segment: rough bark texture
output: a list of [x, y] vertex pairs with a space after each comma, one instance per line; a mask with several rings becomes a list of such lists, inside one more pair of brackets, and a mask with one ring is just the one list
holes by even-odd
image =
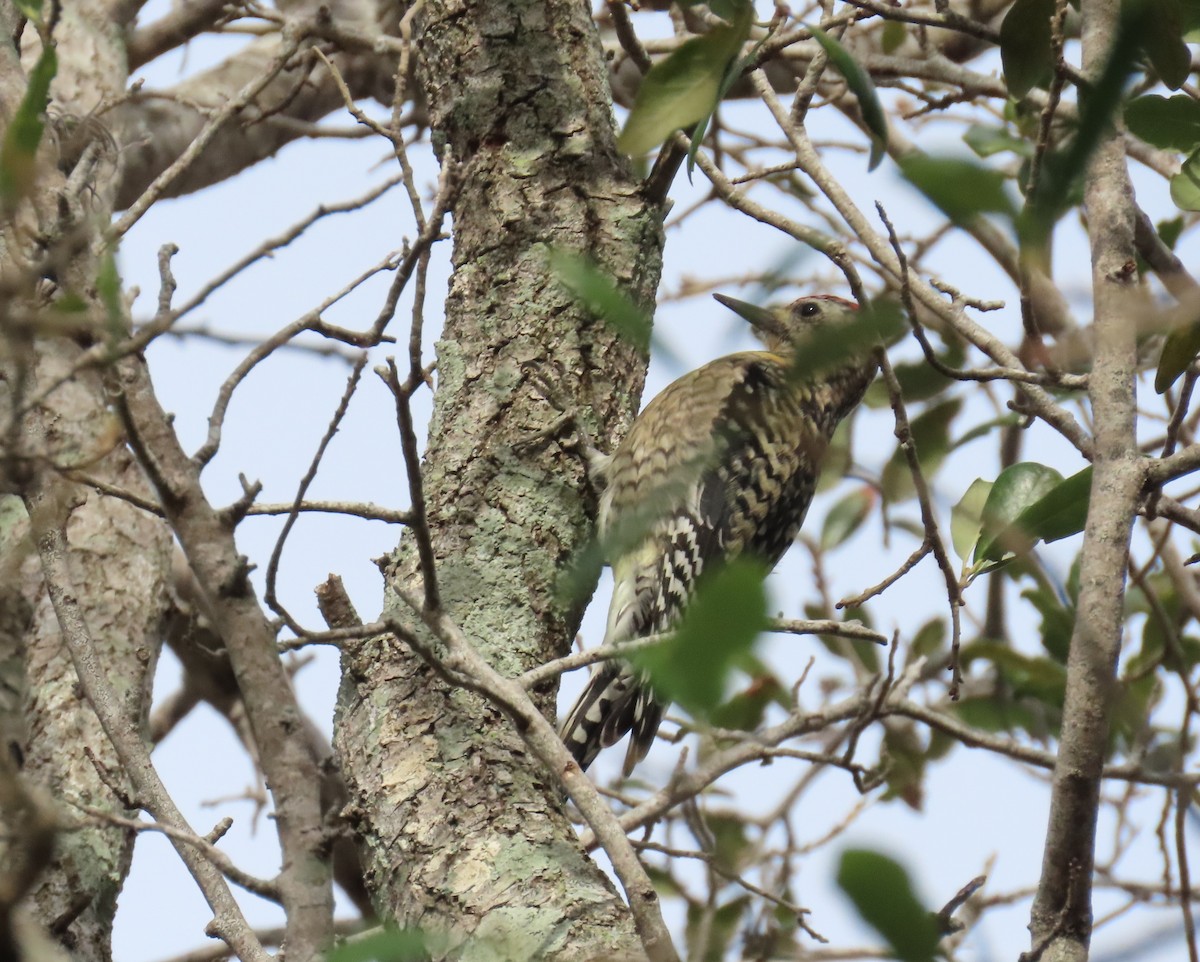
[[[22, 587], [21, 566], [30, 553], [24, 509], [19, 498], [14, 495], [0, 495], [0, 751], [8, 761], [19, 767], [23, 760], [26, 741], [23, 708], [26, 687], [23, 648], [23, 640], [32, 620], [33, 606]], [[0, 846], [0, 862], [4, 862], [4, 850]]]
[[[72, 513], [69, 528], [74, 587], [87, 611], [96, 648], [135, 725], [144, 723], [160, 640], [158, 629], [163, 609], [170, 540], [163, 526], [127, 504], [92, 493]], [[91, 706], [80, 697], [77, 674], [65, 647], [54, 610], [40, 583], [34, 621], [24, 640], [27, 687], [25, 709], [27, 727], [24, 774], [65, 805], [60, 816], [71, 821], [84, 817], [75, 804], [135, 817], [97, 770], [102, 765], [110, 782], [129, 793], [120, 763]], [[111, 929], [116, 903], [132, 855], [133, 835], [125, 829], [93, 825], [59, 835], [54, 859], [44, 873], [31, 901], [41, 922], [79, 959], [110, 959]], [[145, 489], [140, 474], [125, 450], [112, 454], [102, 473], [109, 482], [131, 490]]]
[[[158, 92], [136, 94], [111, 111], [105, 118], [124, 150], [124, 172], [117, 198], [117, 209], [127, 209], [154, 180], [178, 158], [207, 124], [213, 111], [266, 71], [280, 49], [281, 37], [274, 35], [249, 45], [237, 56], [180, 83], [167, 98]], [[273, 155], [300, 136], [302, 132], [345, 103], [324, 66], [311, 67], [298, 57], [295, 64], [272, 80], [236, 124], [226, 127], [203, 154], [167, 189], [165, 196], [183, 195], [222, 181]], [[355, 98], [371, 97], [386, 103], [391, 97], [394, 59], [361, 53], [336, 55], [333, 59]]]
[[[64, 805], [59, 816], [69, 822], [83, 817], [73, 802], [130, 816], [113, 786], [124, 786], [117, 759], [91, 707], [80, 697], [77, 678], [34, 560], [21, 546], [0, 570], [0, 597], [22, 592], [29, 619], [19, 643], [25, 664], [14, 682], [12, 661], [5, 660], [5, 688], [14, 683], [23, 698], [24, 729], [9, 736], [19, 742], [24, 777]], [[96, 646], [135, 726], [144, 722], [165, 602], [170, 539], [162, 523], [125, 503], [78, 487], [68, 529], [74, 590], [87, 611]], [[31, 205], [8, 224], [1, 242], [11, 317], [25, 317], [35, 302], [27, 296], [36, 277], [20, 272], [41, 250], [54, 252], [57, 284], [95, 303], [99, 232], [111, 217], [115, 153], [96, 149], [73, 197], [50, 155], [58, 145], [50, 138]], [[132, 851], [133, 835], [124, 829], [88, 824], [59, 836], [55, 854], [28, 903], [35, 918], [79, 960], [109, 959], [113, 912]], [[119, 488], [146, 491], [130, 453], [119, 445], [99, 375], [75, 377], [42, 404], [44, 436], [21, 438], [23, 460], [8, 462], [11, 473], [56, 472], [58, 468], [79, 468]], [[126, 80], [121, 39], [104, 4], [82, 0], [63, 3], [55, 33], [60, 65], [51, 90], [53, 109], [60, 115], [83, 116], [120, 95]], [[10, 328], [0, 406], [5, 424], [23, 389], [33, 392], [61, 377], [81, 350], [76, 340], [63, 337], [23, 338], [19, 320]], [[24, 93], [24, 80], [11, 47], [5, 46], [0, 101], [8, 114]], [[5, 546], [18, 545], [25, 523], [13, 503], [7, 504]], [[32, 29], [25, 29], [21, 59], [28, 70], [39, 50]], [[38, 210], [37, 235], [26, 234], [33, 206]], [[0, 20], [14, 22], [10, 8]]]
[[[310, 962], [323, 956], [331, 933], [333, 902], [328, 861], [329, 839], [324, 830], [320, 775], [304, 729], [304, 717], [290, 689], [290, 681], [275, 643], [275, 632], [266, 620], [225, 518], [208, 502], [200, 486], [198, 462], [185, 453], [168, 416], [155, 397], [144, 358], [130, 357], [117, 362], [110, 385], [125, 424], [151, 474], [160, 504], [203, 591], [244, 699], [248, 723], [254, 737], [257, 756], [271, 794], [283, 865], [275, 883], [286, 916], [285, 939], [292, 962]], [[173, 823], [183, 820], [173, 810], [169, 816]], [[210, 897], [214, 911], [221, 911]]]
[[[1094, 478], [1080, 563], [1080, 590], [1067, 667], [1068, 677], [1041, 878], [1032, 911], [1031, 930], [1035, 949], [1043, 949], [1045, 962], [1081, 962], [1087, 958], [1092, 925], [1091, 897], [1098, 804], [1124, 620], [1123, 604], [1131, 530], [1144, 478], [1135, 432], [1136, 325], [1132, 320], [1144, 306], [1136, 264], [1134, 241], [1134, 203], [1122, 138], [1115, 132], [1104, 139], [1089, 163], [1085, 195], [1091, 251], [1095, 322], [1095, 361], [1088, 388], [1095, 424]], [[1120, 0], [1097, 0], [1084, 6], [1084, 68], [1094, 78], [1106, 63], [1120, 16]]]
[[[72, 545], [73, 580], [105, 662], [135, 724], [144, 723], [165, 601], [165, 574], [170, 548], [169, 535], [157, 522], [123, 502], [81, 491], [67, 531]], [[96, 767], [117, 773], [120, 767], [91, 707], [80, 698], [75, 674], [35, 565], [5, 566], [6, 593], [23, 583], [25, 604], [33, 606], [33, 618], [21, 641], [24, 730], [13, 735], [25, 776], [67, 805], [61, 814], [68, 821], [82, 817], [74, 803], [131, 815]], [[111, 918], [132, 850], [132, 835], [122, 829], [90, 825], [64, 835], [33, 899], [39, 916], [79, 958], [108, 958]], [[44, 439], [46, 452], [72, 460], [65, 452], [78, 451], [82, 439], [94, 446], [107, 418], [102, 393], [95, 379], [79, 378], [47, 403], [56, 421], [56, 437]], [[88, 468], [89, 473], [126, 490], [146, 490], [139, 472], [126, 451], [119, 449]], [[38, 364], [42, 384], [50, 371], [61, 372], [72, 352], [68, 345], [51, 345]], [[122, 786], [120, 775], [109, 780]]]
[[[622, 432], [636, 408], [646, 359], [602, 322], [591, 317], [555, 282], [546, 259], [551, 246], [591, 255], [641, 303], [651, 304], [661, 265], [661, 212], [647, 206], [613, 144], [613, 125], [602, 58], [587, 7], [578, 1], [439, 2], [425, 4], [419, 39], [433, 124], [445, 164], [459, 167], [462, 187], [455, 213], [454, 275], [438, 352], [438, 390], [423, 474], [443, 606], [498, 670], [513, 675], [568, 649], [586, 599], [562, 597], [558, 579], [590, 533], [591, 512], [582, 459], [558, 437], [526, 448], [518, 443], [571, 407], [601, 440]], [[336, 736], [364, 840], [367, 877], [384, 914], [409, 925], [450, 933], [465, 957], [573, 959], [633, 957], [642, 954], [620, 897], [579, 848], [561, 807], [559, 789], [528, 754], [509, 721], [475, 696], [446, 687], [412, 652], [377, 642], [346, 649]], [[405, 545], [389, 567], [389, 577], [415, 585], [416, 554]], [[553, 713], [553, 690], [539, 693], [544, 711]]]

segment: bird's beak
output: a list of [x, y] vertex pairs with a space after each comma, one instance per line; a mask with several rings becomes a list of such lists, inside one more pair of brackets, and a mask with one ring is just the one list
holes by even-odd
[[787, 336], [787, 328], [780, 311], [762, 307], [720, 294], [714, 294], [714, 299], [742, 317], [752, 325], [766, 338], [773, 340], [784, 340]]

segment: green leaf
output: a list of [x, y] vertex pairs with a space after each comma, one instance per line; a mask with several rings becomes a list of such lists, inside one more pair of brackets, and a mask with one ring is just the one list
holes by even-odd
[[1200, 351], [1200, 316], [1189, 323], [1180, 324], [1170, 331], [1164, 343], [1155, 375], [1155, 390], [1160, 394], [1164, 394], [1186, 370]]
[[1141, 645], [1137, 653], [1123, 654], [1121, 662], [1123, 678], [1128, 679], [1140, 677], [1153, 672], [1162, 664], [1165, 651], [1166, 640], [1162, 627], [1157, 618], [1152, 616], [1145, 620], [1141, 636]]
[[762, 723], [767, 709], [771, 704], [777, 704], [786, 710], [790, 708], [789, 691], [761, 665], [748, 686], [712, 711], [710, 715], [711, 724], [720, 728], [754, 732]]
[[1189, 677], [1195, 667], [1200, 661], [1200, 639], [1190, 635], [1182, 635], [1179, 639], [1179, 648], [1178, 653], [1173, 646], [1164, 649], [1163, 666], [1185, 677]]
[[[741, 926], [742, 918], [750, 902], [749, 896], [743, 896], [714, 910], [710, 919], [705, 919], [706, 911], [704, 906], [693, 901], [689, 904], [685, 937], [688, 950], [686, 958], [709, 962], [722, 962]], [[700, 942], [701, 937], [705, 939], [704, 944]]]
[[[1138, 746], [1139, 766], [1145, 771], [1176, 777], [1180, 752], [1178, 733], [1159, 730], [1142, 746]], [[1193, 806], [1195, 803], [1195, 796], [1193, 792]]]
[[837, 875], [837, 884], [852, 902], [859, 915], [881, 935], [902, 962], [932, 962], [936, 957], [939, 935], [935, 919], [917, 898], [906, 870], [896, 861], [878, 852], [860, 849], [849, 849], [842, 853]]
[[618, 148], [628, 154], [636, 156], [651, 150], [678, 129], [691, 126], [711, 113], [717, 101], [719, 91], [727, 70], [747, 38], [753, 15], [753, 6], [747, 2], [739, 3], [739, 17], [733, 25], [715, 28], [706, 34], [688, 40], [665, 59], [654, 65], [643, 79], [633, 107], [617, 143]]
[[1174, 250], [1186, 223], [1181, 215], [1176, 217], [1159, 221], [1156, 226], [1156, 231], [1164, 245], [1170, 250]]
[[388, 928], [383, 931], [357, 938], [338, 947], [329, 953], [327, 962], [420, 962], [429, 958], [430, 948], [424, 933], [416, 929], [399, 929]]
[[1060, 664], [1065, 665], [1068, 657], [1070, 639], [1073, 632], [1076, 610], [1073, 604], [1065, 606], [1055, 593], [1045, 588], [1025, 590], [1022, 595], [1042, 617], [1040, 634], [1042, 645], [1049, 655]]
[[1081, 532], [1085, 526], [1090, 496], [1093, 470], [1090, 465], [1079, 472], [1060, 482], [1018, 515], [1011, 525], [996, 535], [984, 556], [986, 560], [999, 560], [1007, 550], [1021, 554], [1038, 541], [1050, 543]]
[[806, 25], [827, 55], [831, 64], [841, 73], [852, 93], [856, 96], [864, 124], [872, 135], [872, 142], [868, 170], [872, 171], [878, 166], [886, 152], [888, 141], [888, 129], [886, 117], [880, 102], [874, 85], [869, 75], [837, 40], [820, 28]]
[[15, 4], [24, 16], [31, 21], [38, 24], [42, 23], [42, 3], [37, 0], [15, 0]]
[[992, 641], [979, 641], [963, 647], [961, 656], [964, 668], [979, 660], [994, 665], [1002, 680], [1010, 687], [1013, 697], [1028, 699], [1056, 712], [1060, 710], [1065, 696], [1066, 666], [1053, 659], [1041, 656], [1029, 656], [1000, 643]]
[[79, 295], [71, 290], [63, 294], [51, 305], [51, 309], [57, 313], [70, 315], [86, 313], [89, 309], [87, 302]]
[[912, 154], [901, 161], [900, 165], [903, 176], [951, 219], [958, 224], [966, 223], [979, 214], [996, 213], [1012, 218], [1016, 216], [1016, 205], [1006, 186], [1007, 177], [1001, 172], [988, 168], [966, 159], [935, 157], [923, 154]]
[[594, 314], [602, 319], [644, 353], [648, 352], [652, 323], [650, 315], [639, 307], [620, 289], [611, 276], [596, 266], [591, 260], [560, 249], [554, 249], [550, 255], [550, 266], [560, 283]]
[[1014, 704], [1009, 698], [1002, 698], [991, 695], [982, 695], [963, 698], [951, 706], [952, 711], [970, 726], [988, 732], [1000, 732], [1033, 731], [1040, 728], [1033, 713], [1027, 706]]
[[[962, 398], [952, 398], [931, 407], [913, 419], [910, 426], [919, 461], [926, 478], [931, 477], [941, 465], [948, 453], [951, 424], [962, 408]], [[881, 481], [881, 487], [889, 503], [897, 503], [915, 495], [915, 488], [907, 458], [902, 448], [898, 446], [884, 468]]]
[[1023, 691], [1011, 672], [1006, 668], [997, 667], [994, 672], [998, 682], [992, 691], [984, 695], [965, 699], [954, 707], [955, 712], [972, 726], [995, 731], [1022, 732], [1041, 742], [1057, 736], [1061, 727], [1064, 668], [1047, 658], [1040, 658], [1042, 673], [1056, 671], [1060, 677], [1058, 694], [1051, 691]]
[[881, 36], [881, 51], [886, 55], [892, 54], [903, 44], [907, 37], [907, 28], [905, 24], [899, 21], [889, 20], [884, 25]]
[[875, 491], [869, 487], [862, 487], [847, 494], [830, 509], [825, 518], [820, 539], [821, 550], [829, 550], [845, 542], [863, 523], [870, 515], [875, 505], [877, 498]]
[[[880, 671], [879, 647], [872, 642], [866, 640], [850, 639], [833, 635], [819, 635], [818, 639], [830, 654], [861, 666], [869, 675]], [[842, 610], [842, 622], [857, 622], [869, 628], [874, 626], [868, 610], [864, 608], [851, 607]], [[823, 619], [828, 613], [818, 604], [808, 604], [804, 606], [805, 617], [814, 620]]]
[[1118, 693], [1112, 712], [1111, 719], [1109, 752], [1113, 752], [1118, 744], [1122, 745], [1125, 751], [1134, 750], [1139, 751], [1139, 761], [1145, 765], [1145, 760], [1141, 753], [1145, 748], [1152, 730], [1150, 712], [1161, 696], [1161, 686], [1155, 675], [1148, 675], [1131, 682], [1122, 682], [1117, 686]]
[[713, 839], [712, 855], [717, 866], [730, 873], [740, 873], [754, 857], [755, 853], [751, 846], [747, 834], [745, 821], [735, 813], [710, 813], [705, 814], [704, 821]]
[[1080, 104], [1079, 121], [1076, 136], [1069, 144], [1065, 152], [1053, 154], [1047, 172], [1051, 175], [1043, 181], [1049, 192], [1059, 192], [1067, 182], [1085, 177], [1087, 162], [1100, 139], [1110, 131], [1112, 118], [1124, 100], [1126, 84], [1137, 65], [1139, 48], [1145, 34], [1147, 19], [1153, 19], [1155, 12], [1154, 2], [1133, 1], [1122, 3], [1121, 16], [1116, 36], [1103, 69], [1095, 82], [1082, 88], [1079, 95]]
[[[984, 522], [989, 537], [981, 537], [976, 545], [975, 564], [975, 575], [992, 572], [996, 567], [978, 569], [986, 561], [998, 562], [1013, 555], [1020, 556], [1027, 552], [1039, 541], [1050, 543], [1081, 532], [1086, 522], [1093, 469], [1089, 466], [1074, 475], [1055, 484], [1041, 497], [1025, 508], [1008, 524], [997, 528], [998, 521]], [[1023, 476], [1027, 479], [1031, 476], [1027, 471]]]
[[913, 725], [890, 720], [885, 726], [883, 746], [887, 764], [886, 782], [888, 787], [882, 796], [884, 800], [899, 798], [915, 811], [920, 811], [923, 803], [923, 778], [925, 770], [925, 746], [917, 736]]
[[970, 562], [971, 551], [977, 543], [983, 522], [983, 510], [993, 486], [993, 482], [976, 479], [951, 511], [951, 532], [952, 542], [956, 552], [965, 564]]
[[1164, 149], [1188, 152], [1200, 146], [1200, 104], [1187, 95], [1179, 94], [1168, 98], [1158, 95], [1147, 95], [1135, 98], [1126, 105], [1124, 112], [1125, 124], [1132, 133], [1153, 146]]
[[985, 158], [1003, 152], [1008, 151], [1023, 157], [1032, 156], [1034, 146], [1026, 139], [1013, 135], [1006, 127], [978, 124], [972, 124], [963, 135], [963, 140], [978, 157]]
[[45, 42], [40, 55], [29, 75], [28, 83], [24, 96], [4, 135], [3, 143], [0, 147], [0, 204], [10, 211], [15, 203], [29, 192], [34, 181], [36, 169], [36, 155], [44, 130], [43, 116], [48, 105], [50, 85], [57, 71], [57, 56], [52, 42]]
[[111, 336], [115, 339], [119, 337], [125, 326], [121, 282], [116, 263], [116, 257], [112, 251], [107, 251], [102, 258], [96, 284], [98, 294], [105, 309], [108, 328]]
[[1182, 13], [1179, 0], [1154, 0], [1153, 8], [1148, 10], [1144, 16], [1144, 30], [1142, 46], [1164, 85], [1173, 90], [1179, 89], [1186, 81], [1190, 70], [1190, 52], [1183, 38]]
[[1185, 0], [1181, 8], [1181, 26], [1183, 39], [1190, 43], [1200, 43], [1200, 2], [1196, 0]]
[[1010, 98], [1003, 104], [1001, 118], [1015, 127], [1018, 135], [1032, 142], [1036, 140], [1040, 127], [1041, 111], [1032, 104], [1026, 101], [1018, 101]]
[[826, 450], [818, 482], [817, 491], [822, 492], [834, 487], [851, 468], [851, 446], [854, 418], [853, 413], [839, 424]]
[[669, 872], [648, 862], [644, 866], [647, 875], [659, 896], [665, 898], [676, 898], [682, 896], [684, 892]]
[[906, 532], [912, 536], [918, 543], [924, 540], [926, 532], [922, 523], [913, 517], [906, 516], [888, 517], [888, 528], [892, 531], [901, 531]]
[[[895, 362], [893, 369], [901, 389], [901, 394], [906, 403], [910, 403], [930, 400], [945, 391], [955, 381], [941, 373], [924, 359], [913, 362]], [[887, 387], [880, 378], [870, 385], [863, 401], [870, 408], [884, 408], [890, 406], [890, 399]], [[946, 352], [938, 358], [950, 366], [955, 366], [955, 362], [950, 356], [950, 352]]]
[[1172, 177], [1170, 183], [1170, 195], [1173, 201], [1181, 210], [1194, 211], [1200, 211], [1200, 150], [1196, 150], [1187, 157], [1182, 166], [1180, 172]]
[[978, 439], [987, 435], [997, 428], [1009, 427], [1019, 423], [1021, 419], [1017, 414], [1006, 414], [980, 423], [972, 427], [961, 436], [953, 441], [951, 445], [951, 450], [956, 450]]
[[1011, 97], [1020, 101], [1034, 87], [1047, 84], [1052, 76], [1055, 64], [1051, 33], [1051, 22], [1055, 7], [1055, 0], [1016, 0], [1002, 22], [1000, 32], [1001, 58], [1005, 80]]
[[1011, 525], [1023, 511], [1035, 503], [1063, 480], [1060, 472], [1039, 463], [1022, 462], [1004, 469], [994, 483], [982, 512], [983, 526], [973, 557], [973, 561], [997, 560], [1014, 548], [1001, 540], [1000, 535], [1008, 533]]
[[[782, 939], [770, 937], [774, 935], [793, 934], [798, 930], [797, 920], [807, 913], [804, 909], [798, 913], [784, 904], [777, 904], [770, 910], [770, 915], [780, 928], [774, 933], [768, 932], [769, 941], [764, 945], [772, 948], [765, 948], [759, 957], [769, 959], [794, 957], [800, 954], [797, 942], [794, 938]], [[797, 901], [791, 893], [790, 886], [784, 889], [783, 898], [790, 902]]]
[[[734, 58], [727, 67], [721, 81], [712, 108], [696, 124], [691, 133], [686, 168], [690, 184], [694, 170], [696, 156], [717, 107], [743, 73], [754, 65], [759, 50], [769, 37], [765, 34], [751, 49], [746, 55]], [[753, 21], [751, 15], [752, 5], [746, 0], [721, 0], [720, 6], [731, 8], [715, 12], [737, 25], [741, 23], [740, 16], [748, 17], [746, 34], [743, 38], [743, 43], [748, 37], [749, 23]]]
[[[707, 911], [703, 905], [694, 901], [689, 902], [685, 935], [688, 959], [700, 962], [723, 962], [734, 939], [741, 927], [743, 917], [751, 903], [749, 895], [745, 895], [723, 905], [712, 912], [711, 918], [705, 918]], [[705, 937], [705, 942], [700, 944], [701, 936]]]
[[1136, 64], [1147, 12], [1152, 16], [1152, 9], [1139, 3], [1127, 3], [1122, 6], [1120, 24], [1106, 64], [1095, 82], [1079, 89], [1079, 120], [1075, 135], [1064, 148], [1047, 154], [1035, 192], [1030, 196], [1018, 222], [1018, 232], [1028, 256], [1044, 256], [1055, 223], [1071, 207], [1077, 204], [1081, 186], [1091, 155], [1100, 139], [1111, 129], [1112, 117], [1122, 102], [1127, 81]]
[[923, 657], [930, 658], [942, 652], [945, 647], [947, 628], [946, 622], [940, 618], [934, 618], [924, 624], [917, 632], [910, 643], [907, 664]]
[[765, 571], [761, 565], [748, 559], [739, 559], [704, 576], [677, 629], [662, 645], [632, 655], [631, 661], [648, 675], [655, 689], [699, 718], [705, 718], [723, 699], [728, 674], [750, 650], [757, 637], [767, 626], [767, 601], [764, 583]]

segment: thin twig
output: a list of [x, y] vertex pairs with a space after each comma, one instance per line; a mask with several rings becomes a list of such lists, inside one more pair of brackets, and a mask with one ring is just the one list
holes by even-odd
[[[162, 824], [172, 826], [191, 836], [196, 835], [177, 808], [153, 765], [146, 744], [125, 711], [124, 703], [109, 680], [99, 658], [67, 563], [71, 552], [65, 531], [68, 491], [61, 484], [44, 475], [34, 479], [26, 496], [30, 522], [41, 560], [45, 583], [82, 689], [99, 720], [137, 794], [139, 802]], [[172, 845], [193, 876], [215, 916], [209, 928], [244, 960], [268, 962], [269, 956], [256, 939], [220, 871], [195, 845], [172, 838]]]
[[267, 568], [264, 601], [295, 632], [298, 628], [298, 623], [277, 599], [276, 582], [281, 555], [287, 538], [299, 517], [305, 494], [315, 479], [325, 454], [347, 412], [349, 404], [355, 393], [368, 356], [364, 350], [359, 356], [347, 381], [345, 390], [320, 442], [309, 466], [297, 487], [292, 507], [274, 544]]
[[[98, 821], [118, 826], [137, 833], [152, 832], [161, 834], [173, 840], [195, 847], [227, 878], [243, 889], [269, 901], [279, 903], [281, 899], [278, 886], [275, 881], [256, 877], [239, 868], [226, 853], [215, 846], [212, 839], [170, 824], [159, 822], [147, 822], [118, 815], [113, 811], [94, 807], [77, 802], [71, 802], [75, 807]], [[218, 826], [219, 834], [223, 835], [233, 821], [228, 819], [229, 825]], [[218, 833], [214, 831], [210, 836]]]
[[386, 369], [375, 369], [393, 394], [411, 502], [409, 527], [417, 544], [426, 610], [437, 611], [440, 605], [435, 557], [426, 506], [418, 445], [411, 412], [411, 391], [401, 384], [394, 358], [388, 357]]
[[179, 157], [146, 188], [141, 195], [107, 231], [107, 239], [111, 243], [121, 238], [196, 160], [226, 123], [250, 103], [288, 64], [308, 34], [308, 25], [297, 21], [289, 21], [282, 31], [280, 49], [264, 71], [245, 85], [214, 114]]
[[880, 366], [888, 390], [895, 421], [895, 434], [908, 463], [916, 492], [927, 543], [942, 573], [946, 587], [952, 626], [950, 657], [948, 667], [952, 674], [949, 694], [952, 700], [957, 700], [962, 680], [959, 652], [961, 641], [961, 623], [960, 612], [963, 602], [961, 588], [938, 527], [927, 482], [924, 477], [903, 400], [900, 384], [885, 354], [880, 351]]

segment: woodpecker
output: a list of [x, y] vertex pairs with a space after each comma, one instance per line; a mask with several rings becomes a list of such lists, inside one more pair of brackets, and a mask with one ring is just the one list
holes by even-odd
[[[598, 513], [598, 532], [613, 571], [614, 586], [604, 641], [605, 645], [668, 631], [676, 624], [703, 573], [746, 552], [773, 568], [797, 535], [814, 493], [823, 457], [837, 425], [859, 402], [878, 369], [873, 348], [865, 348], [841, 358], [828, 369], [800, 375], [795, 360], [811, 333], [849, 324], [855, 316], [856, 304], [834, 295], [805, 296], [784, 307], [766, 309], [716, 294], [718, 300], [750, 321], [767, 348], [721, 357], [676, 380], [646, 406], [614, 453], [595, 465], [604, 486]], [[627, 777], [650, 749], [667, 706], [629, 663], [608, 660], [595, 671], [561, 727], [561, 737], [585, 770], [600, 752], [632, 731], [623, 768]]]

